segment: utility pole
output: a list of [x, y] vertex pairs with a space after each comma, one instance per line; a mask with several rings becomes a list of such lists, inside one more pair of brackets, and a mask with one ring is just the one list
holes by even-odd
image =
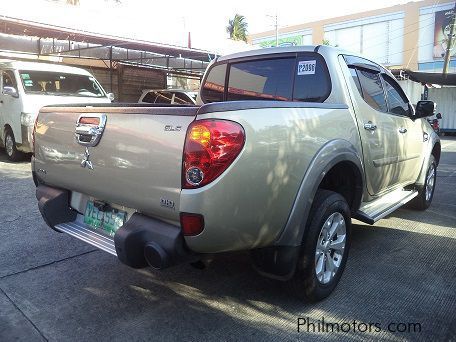
[[[280, 46], [279, 45], [278, 40], [278, 16], [276, 12], [275, 19], [275, 31], [276, 43], [276, 47]], [[453, 21], [454, 23], [454, 19], [453, 17]]]
[[266, 15], [267, 17], [272, 18], [274, 19], [275, 35], [275, 45], [276, 47], [279, 46], [279, 37], [278, 39], [279, 33], [278, 19], [278, 15], [277, 12], [275, 16], [271, 15]]
[[451, 49], [453, 42], [454, 36], [454, 32], [456, 13], [456, 2], [455, 5], [453, 9], [452, 18], [450, 22], [450, 32], [448, 38], [447, 46], [445, 56], [443, 70], [443, 74], [444, 76], [448, 73], [449, 65], [451, 57]]

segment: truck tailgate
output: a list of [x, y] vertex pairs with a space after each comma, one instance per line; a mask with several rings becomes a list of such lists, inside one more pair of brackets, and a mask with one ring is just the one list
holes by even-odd
[[[181, 169], [183, 149], [187, 127], [194, 120], [198, 107], [146, 107], [133, 105], [129, 107], [112, 106], [100, 107], [44, 107], [40, 112], [36, 127], [34, 169], [38, 178], [46, 184], [78, 192], [108, 203], [121, 205], [173, 221], [179, 221], [179, 202], [181, 187]], [[92, 147], [82, 144], [76, 132], [76, 125], [80, 117], [89, 118], [98, 116], [106, 119], [104, 130], [97, 145]], [[83, 121], [90, 122], [91, 118]]]

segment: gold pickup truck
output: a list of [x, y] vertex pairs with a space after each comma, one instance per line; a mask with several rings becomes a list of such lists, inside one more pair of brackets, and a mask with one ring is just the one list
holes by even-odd
[[35, 124], [32, 166], [39, 208], [45, 221], [52, 229], [69, 234], [118, 257], [123, 263], [136, 268], [150, 266], [161, 269], [183, 262], [201, 260], [205, 255], [229, 251], [250, 250], [254, 266], [261, 274], [284, 281], [292, 293], [305, 300], [316, 301], [327, 297], [337, 285], [346, 263], [350, 246], [352, 218], [372, 224], [406, 203], [420, 210], [426, 209], [432, 201], [441, 149], [439, 139], [425, 118], [433, 114], [434, 102], [421, 100], [414, 108], [390, 72], [380, 65], [361, 56], [326, 46], [308, 46], [265, 49], [216, 58], [205, 72], [196, 106], [138, 104], [54, 106], [42, 108]]

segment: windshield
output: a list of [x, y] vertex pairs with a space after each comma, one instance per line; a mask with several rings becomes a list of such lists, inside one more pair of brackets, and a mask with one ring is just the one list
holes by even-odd
[[87, 97], [104, 97], [105, 95], [99, 84], [93, 76], [74, 74], [45, 71], [28, 71], [24, 70], [19, 72], [26, 93], [30, 93], [46, 95], [74, 96]]

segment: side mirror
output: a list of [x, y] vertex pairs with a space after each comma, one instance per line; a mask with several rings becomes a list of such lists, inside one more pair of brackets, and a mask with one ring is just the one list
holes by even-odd
[[115, 97], [114, 93], [110, 93], [112, 92], [108, 93], [107, 94], [108, 99], [112, 102], [113, 100], [114, 102]]
[[3, 89], [3, 94], [5, 95], [9, 95], [15, 98], [18, 98], [19, 96], [17, 89], [11, 86], [4, 86]]
[[436, 116], [437, 119], [442, 119], [442, 117], [441, 113], [437, 113]]
[[415, 118], [422, 118], [432, 116], [434, 112], [435, 108], [435, 103], [432, 101], [424, 100], [422, 101], [418, 101], [417, 106], [416, 104]]

